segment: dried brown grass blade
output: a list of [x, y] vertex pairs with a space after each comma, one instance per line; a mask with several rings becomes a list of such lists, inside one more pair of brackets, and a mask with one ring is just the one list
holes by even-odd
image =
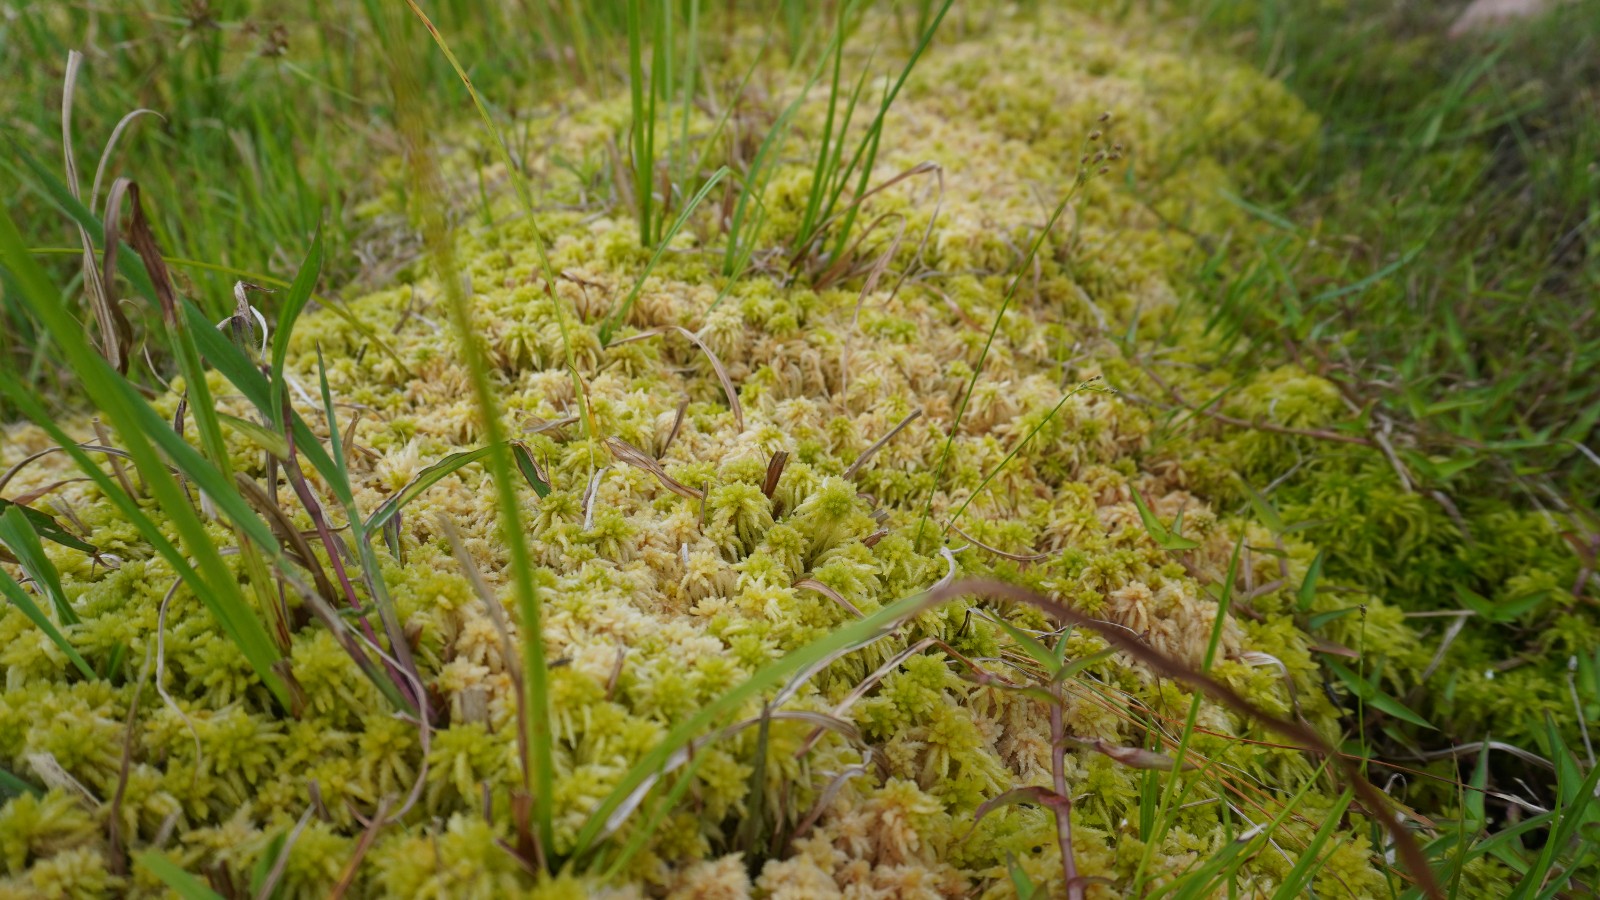
[[789, 458], [788, 451], [779, 450], [774, 453], [770, 460], [764, 478], [762, 492], [768, 499], [772, 498]]
[[665, 455], [680, 432], [690, 400], [686, 397], [678, 403], [673, 424], [666, 440], [662, 446], [658, 458]]
[[[83, 251], [82, 260], [85, 291], [98, 328], [98, 342], [101, 353], [119, 373], [126, 374], [133, 337], [131, 327], [115, 302], [111, 273], [107, 268], [95, 266], [93, 241], [86, 228], [79, 224], [77, 230]], [[63, 160], [68, 189], [75, 200], [82, 200], [72, 138], [72, 109], [76, 83], [83, 56], [78, 51], [70, 51], [65, 75], [61, 113]], [[107, 231], [114, 231], [108, 222]]]
[[722, 362], [712, 350], [694, 333], [680, 326], [674, 326], [674, 329], [692, 342], [704, 352], [711, 364], [723, 388], [734, 416], [737, 432], [744, 433], [745, 423], [737, 392]]
[[109, 163], [124, 132], [141, 115], [151, 115], [165, 122], [165, 118], [155, 111], [147, 108], [138, 108], [124, 115], [114, 128], [102, 152], [93, 181], [88, 207], [92, 212], [99, 199], [101, 186]]
[[794, 582], [793, 587], [798, 590], [803, 589], [810, 590], [824, 595], [854, 615], [858, 618], [864, 618], [864, 614], [856, 607], [834, 589], [815, 579], [807, 578]]
[[108, 194], [104, 224], [106, 229], [103, 267], [107, 285], [115, 270], [115, 259], [120, 240], [118, 217], [124, 193], [129, 197], [132, 206], [127, 225], [128, 241], [144, 263], [162, 311], [164, 321], [171, 327], [177, 320], [177, 302], [172, 280], [150, 224], [144, 213], [138, 184], [127, 178], [119, 178], [114, 181]]
[[618, 438], [612, 437], [605, 440], [606, 447], [619, 462], [649, 472], [667, 489], [683, 497], [699, 501], [704, 501], [704, 492], [683, 484], [670, 476], [656, 459]]
[[953, 523], [948, 523], [946, 527], [968, 542], [979, 548], [1002, 558], [1025, 564], [1040, 562], [1049, 558], [1049, 554], [1016, 554], [1001, 550], [979, 541], [968, 533], [958, 527]]
[[[0, 494], [11, 480], [27, 466], [37, 460], [51, 454], [65, 451], [63, 447], [52, 446], [25, 457], [0, 476]], [[124, 452], [109, 446], [84, 443], [77, 445], [80, 449], [91, 452], [98, 452], [105, 453], [114, 458], [127, 456]]]
[[647, 330], [612, 342], [607, 347], [615, 347], [642, 340], [672, 331], [679, 333], [690, 341], [704, 353], [710, 362], [727, 398], [735, 419], [737, 429], [741, 433], [745, 430], [744, 417], [736, 389], [719, 357], [693, 332], [681, 326], [673, 326], [669, 328]]
[[[500, 641], [502, 658], [512, 683], [519, 723], [526, 722], [527, 708], [525, 683], [521, 676], [520, 655], [512, 638], [504, 610], [495, 594], [485, 580], [480, 569], [453, 522], [445, 515], [436, 515], [434, 520], [437, 528], [444, 534], [459, 565], [482, 602]], [[529, 764], [528, 727], [518, 727], [516, 735], [523, 792], [529, 789], [530, 768]]]
[[122, 459], [126, 454], [109, 449], [112, 442], [110, 432], [99, 418], [92, 419], [92, 425], [108, 457], [108, 462], [116, 479], [126, 493], [131, 497], [138, 496], [123, 464]]
[[[1101, 740], [1093, 740], [1080, 743], [1130, 768], [1171, 771], [1177, 762], [1174, 758], [1160, 752], [1143, 748], [1117, 745]], [[1181, 765], [1184, 770], [1195, 770], [1199, 766], [1186, 758]]]
[[854, 478], [868, 461], [903, 429], [923, 414], [923, 409], [917, 409], [908, 415], [892, 428], [889, 432], [868, 448], [844, 471], [843, 477], [848, 480]]

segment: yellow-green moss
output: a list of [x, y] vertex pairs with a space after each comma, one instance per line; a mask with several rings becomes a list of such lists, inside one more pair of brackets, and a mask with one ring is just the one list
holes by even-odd
[[[935, 534], [1074, 384], [1099, 375], [1130, 382], [1115, 345], [1131, 322], [1166, 323], [1185, 288], [1174, 280], [1195, 247], [1162, 223], [1178, 210], [1211, 231], [1252, 226], [1220, 192], [1286, 164], [1282, 151], [1305, 146], [1316, 123], [1279, 85], [1236, 65], [1195, 54], [1144, 23], [1119, 30], [1073, 14], [1013, 23], [1009, 9], [981, 35], [934, 50], [895, 110], [875, 181], [930, 159], [942, 168], [942, 189], [916, 178], [874, 199], [865, 219], [893, 210], [926, 242], [920, 279], [808, 289], [754, 274], [711, 311], [722, 284], [712, 229], [688, 229], [642, 290], [618, 346], [602, 347], [592, 327], [622, 299], [647, 261], [625, 216], [552, 213], [540, 218], [560, 280], [551, 299], [539, 286], [530, 226], [496, 187], [496, 227], [465, 229], [456, 239], [511, 433], [577, 414], [555, 303], [576, 320], [570, 343], [598, 431], [658, 457], [673, 478], [707, 493], [704, 505], [672, 493], [569, 425], [527, 437], [554, 484], [549, 497], [523, 499], [546, 606], [556, 756], [556, 855], [568, 852], [586, 815], [671, 726], [775, 658], [853, 617], [830, 593], [865, 614], [953, 573], [1014, 580], [1129, 629], [1162, 653], [1198, 665], [1218, 609], [1204, 586], [1222, 579], [1240, 522], [1191, 493], [1189, 481], [1224, 480], [1206, 461], [1148, 455], [1152, 416], [1132, 401], [1100, 392], [1073, 396], [966, 509], [942, 553], [914, 542], [926, 496]], [[427, 737], [399, 720], [320, 625], [295, 633], [290, 666], [309, 701], [299, 721], [281, 717], [197, 599], [179, 589], [167, 606], [160, 693], [147, 683], [131, 735], [124, 722], [172, 575], [89, 488], [62, 489], [95, 543], [123, 560], [115, 572], [53, 550], [84, 624], [65, 630], [86, 654], [128, 650], [116, 684], [72, 682], [61, 655], [13, 609], [0, 614], [0, 765], [42, 779], [47, 759], [77, 783], [0, 808], [0, 892], [153, 893], [149, 875], [111, 876], [104, 820], [125, 745], [133, 748], [120, 819], [125, 843], [163, 849], [192, 871], [245, 876], [309, 808], [281, 882], [286, 896], [323, 896], [337, 883], [374, 808], [422, 786], [410, 814], [381, 832], [356, 873], [351, 896], [577, 896], [602, 886], [570, 879], [536, 885], [508, 853], [511, 789], [519, 783], [512, 684], [498, 633], [434, 525], [448, 517], [497, 590], [506, 566], [485, 474], [471, 467], [446, 478], [406, 509], [400, 559], [383, 571], [446, 722]], [[731, 854], [736, 822], [750, 813], [755, 728], [708, 748], [691, 795], [611, 888], [683, 896], [1009, 896], [1009, 857], [1040, 883], [1059, 875], [1054, 821], [1037, 809], [1009, 808], [971, 825], [977, 806], [1011, 787], [1049, 781], [1048, 717], [1037, 699], [974, 682], [952, 654], [930, 651], [908, 659], [840, 713], [862, 732], [859, 744], [830, 731], [798, 757], [812, 724], [777, 720], [769, 732], [764, 807], [797, 826], [840, 771], [871, 762], [825, 802], [814, 827], [754, 874]], [[417, 272], [402, 285], [350, 301], [348, 310], [396, 348], [391, 360], [339, 317], [313, 313], [298, 325], [289, 371], [306, 386], [321, 348], [335, 399], [363, 407], [350, 458], [357, 502], [369, 511], [434, 461], [483, 437], [432, 275]], [[1334, 716], [1284, 586], [1251, 599], [1259, 620], [1226, 623], [1215, 674], [1262, 708], [1328, 728]], [[1139, 865], [1138, 807], [1145, 774], [1075, 745], [1067, 760], [1080, 872], [1123, 880]], [[1077, 176], [1094, 130], [1105, 129], [1140, 180], [1183, 168], [1183, 186], [1150, 205], [1119, 186], [1119, 171], [1092, 179], [1007, 311], [940, 478], [934, 478], [946, 434], [1017, 262], [1048, 207]], [[1190, 696], [1124, 659], [1110, 658], [1070, 685], [1065, 721], [1073, 737], [1140, 745], [1147, 715], [1180, 722]], [[833, 665], [794, 695], [794, 708], [829, 712], [898, 651], [926, 636], [1001, 670], [1016, 648], [963, 601], [922, 615], [900, 633]], [[1255, 724], [1206, 704], [1194, 752], [1262, 791], [1228, 818], [1236, 829], [1267, 820], [1315, 767]], [[1191, 775], [1195, 799], [1153, 851], [1154, 873], [1167, 878], [1225, 844], [1219, 783]], [[1228, 401], [1244, 416], [1267, 404], [1287, 424], [1319, 427], [1339, 402], [1325, 381], [1285, 368]], [[1279, 842], [1244, 868], [1242, 890], [1270, 894], [1332, 799], [1314, 787]], [[1381, 869], [1356, 818], [1318, 876], [1361, 894], [1382, 890]], [[552, 126], [550, 152], [578, 156], [624, 121], [613, 101]], [[1371, 598], [1365, 639], [1406, 672], [1427, 660], [1390, 608]], [[767, 242], [792, 234], [810, 175], [786, 163], [769, 187]], [[1179, 564], [1146, 535], [1131, 499], [1136, 489], [1202, 545]], [[740, 390], [742, 433], [706, 354], [666, 328], [696, 331]], [[1283, 453], [1273, 435], [1246, 433], [1229, 448], [1245, 466]], [[540, 159], [529, 168], [554, 197], [573, 194], [572, 176]], [[923, 413], [848, 481], [845, 470], [914, 410]], [[796, 118], [800, 144], [815, 141], [823, 113], [815, 101]], [[259, 454], [234, 433], [235, 467], [259, 477]], [[777, 450], [793, 456], [769, 498], [760, 485]], [[1291, 540], [1287, 550], [1296, 585], [1313, 552]], [[1276, 559], [1254, 557], [1250, 584], [1276, 579]], [[986, 609], [1030, 628], [1047, 624], [1026, 610]], [[40, 464], [13, 483], [22, 490], [55, 476]], [[1069, 652], [1090, 656], [1104, 644], [1078, 635]], [[38, 433], [19, 430], [19, 453], [39, 445]], [[1046, 559], [1022, 564], [979, 547]], [[1432, 520], [1400, 504], [1387, 515]], [[912, 263], [909, 240], [892, 268]]]

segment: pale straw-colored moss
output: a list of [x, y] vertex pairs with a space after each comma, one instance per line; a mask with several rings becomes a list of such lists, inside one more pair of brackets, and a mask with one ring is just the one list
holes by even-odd
[[[1171, 319], [1191, 241], [1162, 223], [1179, 212], [1211, 231], [1253, 227], [1220, 193], [1286, 164], [1280, 150], [1304, 147], [1316, 123], [1279, 85], [1233, 64], [1195, 53], [1142, 23], [1116, 29], [1073, 14], [1012, 23], [1009, 12], [930, 53], [895, 111], [875, 182], [931, 159], [943, 178], [916, 177], [874, 199], [863, 221], [888, 215], [864, 245], [893, 259], [869, 295], [859, 279], [816, 289], [776, 282], [783, 256], [733, 286], [721, 302], [714, 228], [700, 216], [645, 284], [621, 338], [681, 326], [697, 333], [739, 389], [742, 432], [706, 353], [670, 330], [604, 349], [590, 326], [572, 329], [572, 348], [599, 432], [659, 457], [673, 479], [707, 493], [704, 507], [616, 460], [578, 425], [533, 429], [578, 413], [553, 302], [592, 326], [622, 299], [645, 263], [633, 223], [607, 207], [540, 214], [559, 279], [553, 301], [540, 290], [530, 228], [489, 166], [497, 224], [463, 228], [457, 240], [511, 433], [524, 436], [554, 483], [549, 497], [526, 495], [528, 534], [545, 600], [556, 753], [556, 854], [568, 851], [586, 815], [668, 728], [769, 661], [854, 617], [877, 609], [945, 577], [952, 563], [915, 537], [928, 494], [934, 535], [1073, 385], [1102, 374], [1114, 385], [1132, 380], [1115, 342], [1135, 319], [1152, 327]], [[0, 765], [34, 777], [45, 754], [75, 781], [0, 809], [0, 895], [154, 893], [149, 875], [109, 876], [104, 819], [127, 741], [133, 762], [121, 808], [125, 842], [162, 848], [191, 871], [246, 877], [270, 844], [320, 799], [280, 881], [284, 897], [323, 897], [338, 879], [370, 812], [427, 773], [412, 814], [380, 834], [357, 873], [351, 896], [500, 897], [536, 888], [497, 842], [510, 840], [509, 789], [519, 783], [511, 676], [497, 630], [463, 576], [435, 522], [448, 518], [495, 588], [506, 564], [485, 474], [471, 467], [445, 479], [405, 510], [404, 561], [388, 560], [384, 573], [423, 672], [449, 717], [424, 746], [317, 624], [295, 634], [291, 667], [310, 700], [300, 721], [282, 718], [196, 599], [180, 588], [167, 607], [161, 696], [147, 684], [132, 735], [124, 725], [140, 665], [156, 648], [156, 617], [173, 577], [91, 490], [71, 485], [54, 493], [123, 565], [117, 572], [53, 551], [85, 623], [67, 631], [86, 653], [126, 645], [125, 683], [69, 683], [66, 661], [13, 610], [0, 614]], [[910, 657], [847, 711], [864, 744], [827, 732], [804, 754], [810, 723], [772, 723], [763, 804], [796, 825], [836, 774], [872, 755], [866, 772], [827, 799], [817, 824], [753, 877], [728, 840], [750, 808], [755, 728], [706, 748], [692, 795], [624, 871], [618, 895], [1008, 897], [1008, 857], [1040, 883], [1059, 876], [1054, 820], [1038, 809], [1011, 807], [971, 824], [978, 805], [1013, 786], [1048, 782], [1050, 745], [1044, 706], [1026, 696], [976, 684], [944, 653]], [[1073, 396], [969, 505], [947, 543], [956, 573], [1012, 579], [1135, 632], [1161, 653], [1198, 665], [1218, 608], [1203, 586], [1221, 580], [1241, 523], [1192, 492], [1223, 475], [1214, 460], [1148, 454], [1151, 412], [1122, 397], [1092, 391]], [[351, 465], [357, 502], [369, 511], [432, 462], [483, 438], [432, 275], [417, 271], [395, 287], [351, 300], [347, 308], [398, 350], [398, 364], [333, 315], [311, 313], [298, 327], [289, 370], [308, 386], [320, 347], [336, 401], [361, 408]], [[1261, 618], [1226, 624], [1215, 674], [1264, 709], [1330, 727], [1333, 717], [1285, 587], [1251, 599]], [[1124, 879], [1139, 865], [1139, 772], [1075, 745], [1067, 758], [1080, 872]], [[1078, 173], [1090, 131], [1107, 128], [1140, 179], [1183, 170], [1153, 208], [1119, 185], [1119, 172], [1092, 179], [1019, 288], [955, 438], [948, 469], [935, 479], [944, 438], [1022, 249]], [[1130, 709], [1181, 718], [1188, 694], [1114, 657], [1091, 666], [1063, 716], [1072, 736], [1123, 745], [1143, 741]], [[827, 669], [789, 701], [794, 708], [827, 711], [898, 651], [925, 635], [992, 665], [1010, 641], [961, 602], [923, 614], [900, 633]], [[1255, 724], [1205, 704], [1194, 749], [1249, 784], [1299, 786], [1315, 768], [1305, 755], [1236, 740], [1275, 740]], [[541, 188], [564, 203], [582, 192], [551, 157], [582, 158], [626, 119], [615, 102], [576, 107], [551, 120], [550, 148], [529, 166]], [[1181, 810], [1153, 858], [1156, 882], [1204, 859], [1227, 841], [1215, 801]], [[1271, 401], [1292, 424], [1321, 425], [1338, 401], [1326, 381], [1286, 369], [1230, 400], [1242, 408]], [[1332, 800], [1315, 789], [1277, 842], [1239, 875], [1241, 892], [1269, 894]], [[1363, 824], [1339, 838], [1318, 882], [1368, 896], [1383, 890]], [[766, 242], [793, 233], [810, 181], [807, 167], [785, 163], [769, 186]], [[1201, 545], [1181, 566], [1147, 537], [1130, 497], [1136, 489]], [[1380, 600], [1369, 597], [1368, 642], [1382, 620], [1392, 666], [1427, 662]], [[10, 428], [0, 464], [44, 446], [35, 430]], [[849, 480], [846, 468], [908, 414], [923, 412]], [[1232, 448], [1245, 461], [1279, 452], [1271, 435], [1243, 434]], [[17, 492], [49, 483], [64, 470], [46, 459], [12, 483]], [[585, 896], [598, 882], [544, 883], [537, 896]], [[792, 456], [770, 498], [760, 489], [770, 457]], [[1266, 820], [1281, 798], [1235, 812], [1234, 827]], [[259, 454], [235, 434], [236, 467], [260, 475]], [[822, 111], [814, 102], [796, 120], [801, 139], [814, 140]], [[1288, 563], [1297, 585], [1313, 551], [1290, 540]], [[1276, 559], [1255, 556], [1252, 584], [1277, 578]], [[1024, 628], [1047, 625], [1038, 614], [995, 609]], [[1068, 652], [1088, 656], [1105, 644], [1078, 634]], [[1046, 559], [1024, 566], [979, 545]]]

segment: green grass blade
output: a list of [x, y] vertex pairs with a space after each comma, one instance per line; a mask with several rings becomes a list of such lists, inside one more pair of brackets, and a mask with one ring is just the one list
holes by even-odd
[[1199, 546], [1198, 542], [1173, 534], [1154, 514], [1149, 508], [1138, 488], [1131, 488], [1130, 494], [1140, 517], [1142, 525], [1151, 538], [1164, 549], [1170, 551], [1178, 551], [1192, 549]]
[[422, 683], [395, 606], [390, 595], [370, 539], [371, 531], [363, 526], [360, 512], [355, 503], [349, 481], [347, 465], [324, 361], [319, 347], [317, 354], [319, 386], [329, 434], [329, 444], [336, 478], [330, 481], [330, 485], [342, 503], [365, 583], [390, 642], [390, 650], [406, 675], [415, 680], [415, 684], [397, 675], [392, 683], [382, 682], [378, 685], [399, 709], [409, 712], [421, 712], [425, 698], [414, 696]]
[[655, 249], [649, 261], [622, 304], [602, 323], [599, 333], [601, 345], [607, 345], [618, 327], [623, 323], [642, 289], [645, 282], [677, 234], [708, 194], [730, 171], [724, 165], [704, 184], [680, 213]]
[[[1196, 692], [1193, 697], [1174, 756], [1174, 763], [1163, 787], [1153, 820], [1154, 826], [1153, 832], [1147, 841], [1134, 877], [1134, 891], [1137, 895], [1144, 889], [1144, 878], [1155, 848], [1160, 845], [1170, 823], [1167, 818], [1198, 719], [1203, 694]], [[1217, 603], [1217, 612], [1200, 670], [1201, 674], [1209, 675], [1218, 650], [1231, 602], [1231, 595], [1244, 545], [1244, 537], [1242, 533], [1236, 541]], [[1136, 489], [1132, 495], [1138, 496]]]
[[1053, 675], [1061, 665], [1055, 655], [1034, 637], [1001, 618], [997, 617], [993, 620], [1032, 658]]
[[276, 330], [272, 339], [270, 372], [271, 396], [271, 421], [278, 422], [281, 430], [283, 424], [281, 420], [286, 388], [283, 372], [294, 325], [299, 315], [309, 301], [321, 271], [323, 248], [322, 234], [319, 228], [279, 311]]
[[1280, 888], [1280, 896], [1298, 896], [1310, 887], [1318, 869], [1324, 861], [1320, 857], [1321, 851], [1338, 830], [1344, 813], [1353, 798], [1353, 792], [1347, 789], [1336, 801], [1333, 806], [1326, 814], [1323, 822], [1306, 848], [1300, 853], [1295, 865], [1284, 879]]
[[1254, 508], [1259, 519], [1273, 535], [1280, 535], [1285, 533], [1285, 525], [1277, 509], [1266, 496], [1257, 491], [1252, 485], [1244, 485], [1251, 504]]
[[720, 719], [735, 712], [742, 706], [787, 677], [817, 663], [846, 648], [861, 646], [895, 623], [915, 613], [928, 601], [926, 595], [919, 594], [902, 599], [791, 652], [754, 673], [745, 681], [726, 692], [674, 726], [660, 742], [625, 774], [618, 784], [590, 814], [577, 836], [574, 855], [582, 855], [592, 849], [597, 838], [612, 825], [610, 819], [631, 795], [664, 767], [670, 758], [696, 738], [705, 733]]
[[754, 250], [760, 224], [764, 217], [758, 215], [754, 226], [747, 231], [746, 225], [750, 204], [762, 205], [761, 198], [776, 167], [767, 164], [779, 152], [788, 134], [790, 122], [817, 78], [815, 73], [797, 97], [779, 115], [760, 144], [745, 175], [737, 202], [728, 222], [723, 274], [733, 278]]
[[[654, 160], [653, 151], [654, 113], [653, 97], [647, 100], [643, 60], [643, 0], [627, 0], [628, 67], [632, 117], [630, 132], [635, 197], [641, 246], [651, 247]], [[667, 51], [657, 46], [656, 57]]]
[[454, 453], [423, 469], [394, 495], [382, 503], [365, 522], [365, 530], [370, 533], [376, 532], [397, 515], [406, 505], [439, 481], [469, 464], [482, 459], [490, 454], [492, 448], [485, 446], [473, 450]]
[[1299, 588], [1297, 598], [1297, 608], [1302, 613], [1309, 612], [1315, 599], [1317, 586], [1325, 560], [1326, 554], [1326, 549], [1320, 549], [1309, 567]]
[[1373, 683], [1342, 665], [1329, 659], [1325, 659], [1324, 664], [1346, 687], [1356, 697], [1367, 705], [1391, 716], [1424, 728], [1435, 728], [1428, 721], [1408, 708], [1398, 700], [1384, 692]]
[[0, 768], [0, 805], [3, 805], [4, 801], [24, 795], [31, 795], [39, 798], [44, 795], [44, 791], [27, 781], [16, 776], [4, 768]]
[[85, 677], [92, 680], [98, 677], [90, 666], [75, 650], [67, 639], [34, 602], [25, 589], [7, 574], [4, 570], [0, 570], [0, 592], [46, 635], [68, 658]]
[[213, 891], [199, 879], [189, 873], [163, 854], [155, 851], [147, 851], [134, 855], [139, 864], [159, 879], [183, 900], [223, 900], [222, 896]]
[[75, 625], [80, 621], [66, 596], [57, 570], [45, 554], [42, 543], [21, 507], [12, 504], [5, 508], [0, 517], [0, 542], [10, 551], [24, 571], [50, 601], [63, 625]]
[[[150, 442], [157, 441], [170, 459], [233, 516], [243, 511], [243, 521], [253, 521], [272, 547], [271, 531], [254, 516], [232, 485], [222, 481], [219, 473], [164, 422], [128, 382], [92, 348], [77, 321], [66, 310], [42, 269], [31, 257], [9, 213], [0, 214], [0, 261], [20, 287], [20, 302], [38, 318], [56, 342], [89, 398], [117, 431], [153, 499], [169, 518], [187, 552], [174, 558], [176, 570], [202, 575], [190, 585], [274, 696], [287, 708], [289, 698], [285, 685], [271, 668], [280, 656], [272, 640], [239, 589], [237, 577], [230, 571], [183, 489], [176, 482]], [[155, 525], [140, 512], [147, 538], [171, 548]], [[52, 418], [34, 403], [28, 403], [38, 415], [29, 415], [43, 427]], [[21, 407], [28, 399], [20, 387], [5, 392]], [[62, 446], [87, 463], [86, 457], [67, 441]], [[196, 567], [190, 570], [186, 558], [195, 559]], [[123, 493], [114, 486], [108, 496]], [[89, 461], [86, 470], [100, 471]]]
[[31, 527], [40, 537], [66, 547], [88, 554], [93, 555], [99, 551], [93, 546], [83, 541], [64, 529], [54, 518], [36, 509], [0, 498], [0, 514], [15, 506], [27, 519]]
[[[32, 156], [13, 138], [9, 143], [13, 153], [37, 180], [44, 195], [91, 235], [104, 234], [104, 226], [100, 218], [71, 193], [67, 185], [39, 161]], [[154, 296], [154, 288], [148, 273], [132, 248], [123, 242], [120, 247], [119, 258], [126, 261], [121, 273], [127, 277], [136, 291], [147, 296]], [[82, 247], [65, 251], [74, 255], [82, 255]]]
[[[954, 0], [944, 0], [938, 12], [922, 34], [918, 43], [894, 83], [886, 92], [878, 111], [850, 163], [844, 171], [842, 178], [846, 179], [859, 168], [856, 197], [866, 194], [880, 144], [887, 115], [914, 68], [929, 45]], [[844, 251], [855, 219], [860, 210], [859, 204], [852, 204], [846, 211], [835, 240], [835, 256]]]
[[[522, 777], [532, 794], [533, 818], [539, 846], [549, 853], [554, 849], [553, 806], [554, 764], [552, 727], [541, 601], [523, 526], [516, 481], [518, 474], [508, 448], [495, 387], [468, 292], [470, 285], [463, 285], [456, 265], [454, 238], [442, 212], [447, 206], [429, 148], [429, 138], [414, 86], [405, 80], [411, 73], [406, 65], [392, 65], [389, 79], [400, 105], [402, 134], [410, 150], [412, 191], [422, 200], [418, 205], [425, 244], [437, 270], [461, 356], [485, 434], [501, 535], [507, 549], [509, 578], [519, 617], [526, 713], [519, 722], [532, 753]], [[422, 22], [467, 88], [515, 186], [533, 229], [547, 294], [556, 302], [569, 371], [587, 424], [588, 412], [582, 384], [567, 337], [564, 308], [552, 291], [556, 273], [550, 265], [528, 185], [466, 73], [436, 27], [413, 0], [405, 2]]]
[[609, 881], [616, 877], [657, 831], [661, 822], [677, 805], [693, 783], [700, 768], [712, 756], [708, 753], [695, 755], [668, 792], [651, 812], [646, 821], [629, 836], [629, 840], [615, 859], [607, 867], [602, 880]]
[[525, 173], [516, 163], [502, 134], [495, 125], [487, 107], [468, 74], [462, 66], [439, 30], [414, 0], [405, 0], [413, 13], [424, 25], [469, 93], [489, 138], [508, 174], [532, 229], [534, 248], [539, 261], [545, 290], [556, 307], [566, 365], [571, 376], [580, 411], [585, 436], [591, 436], [590, 416], [586, 389], [579, 374], [571, 342], [566, 308], [552, 289], [558, 274], [548, 256], [547, 241], [538, 223], [534, 201]]
[[511, 447], [516, 465], [537, 496], [541, 498], [548, 496], [551, 491], [551, 487], [546, 480], [546, 476], [540, 471], [527, 446], [519, 441], [513, 441]]

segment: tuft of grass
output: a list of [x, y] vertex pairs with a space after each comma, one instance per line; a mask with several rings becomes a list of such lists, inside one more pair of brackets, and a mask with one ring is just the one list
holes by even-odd
[[[873, 116], [855, 142], [847, 162], [844, 155], [851, 142], [850, 125], [866, 85], [871, 66], [864, 67], [854, 87], [844, 96], [842, 77], [844, 45], [852, 22], [862, 7], [849, 2], [837, 5], [834, 36], [829, 46], [833, 62], [826, 116], [805, 210], [794, 238], [793, 268], [814, 268], [818, 264], [837, 260], [844, 254], [870, 183], [889, 112], [918, 61], [931, 43], [954, 0], [945, 0], [918, 31], [918, 40], [896, 78], [888, 84]], [[852, 180], [856, 181], [853, 202], [842, 202]]]
[[281, 654], [244, 596], [182, 488], [167, 467], [165, 459], [223, 509], [234, 526], [261, 546], [277, 546], [269, 530], [252, 514], [224, 474], [180, 438], [120, 374], [93, 349], [30, 254], [9, 215], [0, 215], [0, 260], [20, 289], [20, 300], [43, 325], [68, 360], [87, 395], [116, 430], [144, 485], [174, 526], [184, 547], [182, 551], [166, 539], [160, 528], [139, 508], [135, 499], [114, 482], [54, 424], [53, 417], [16, 382], [0, 382], [0, 392], [63, 447], [205, 603], [229, 638], [238, 645], [261, 682], [286, 706], [288, 692], [273, 667]]

